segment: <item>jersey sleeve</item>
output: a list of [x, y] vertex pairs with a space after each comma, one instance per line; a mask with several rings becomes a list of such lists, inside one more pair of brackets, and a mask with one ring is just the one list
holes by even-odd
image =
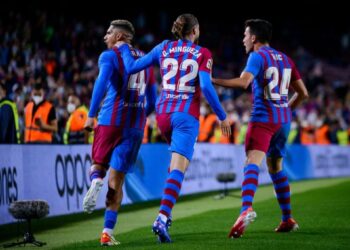
[[244, 72], [248, 72], [255, 76], [257, 76], [260, 71], [263, 67], [263, 59], [259, 54], [255, 52], [251, 52], [248, 59], [247, 64], [244, 70]]
[[291, 82], [296, 81], [300, 79], [301, 79], [300, 73], [299, 72], [295, 65], [295, 64], [288, 56], [288, 61], [291, 66], [292, 70], [291, 75]]
[[109, 80], [113, 72], [113, 68], [115, 55], [113, 51], [105, 51], [100, 55], [98, 64], [99, 66], [99, 73], [94, 85], [90, 106], [89, 113], [89, 117], [96, 117], [100, 104], [103, 98], [108, 84], [108, 80]]
[[148, 53], [140, 58], [135, 60], [131, 53], [131, 52], [130, 48], [128, 44], [125, 44], [119, 47], [120, 52], [121, 52], [125, 68], [126, 73], [129, 74], [133, 74], [142, 70], [158, 62], [163, 45], [164, 41], [156, 46]]
[[215, 113], [219, 118], [221, 121], [226, 119], [226, 114], [222, 107], [218, 97], [216, 93], [215, 89], [212, 84], [211, 79], [212, 64], [213, 64], [212, 56], [209, 50], [205, 48], [202, 48], [201, 51], [202, 54], [199, 59], [199, 76], [200, 86], [203, 93], [209, 104]]
[[212, 58], [211, 52], [207, 49], [206, 48], [202, 48], [202, 54], [199, 59], [199, 71], [203, 71], [208, 73], [211, 74], [213, 61]]
[[204, 71], [200, 71], [199, 73], [200, 85], [202, 91], [209, 104], [215, 113], [219, 118], [222, 121], [226, 119], [226, 114], [222, 107], [218, 97], [212, 84], [209, 73]]
[[148, 70], [148, 75], [146, 93], [146, 101], [147, 99], [146, 108], [145, 107], [147, 116], [153, 112], [155, 108], [156, 99], [157, 93], [157, 86], [156, 81], [154, 75], [153, 67], [150, 67]]

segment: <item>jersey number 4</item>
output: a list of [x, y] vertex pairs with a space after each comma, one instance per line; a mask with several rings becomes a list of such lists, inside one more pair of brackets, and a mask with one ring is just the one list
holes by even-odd
[[265, 99], [276, 100], [280, 100], [282, 96], [288, 96], [288, 90], [291, 77], [291, 69], [287, 69], [287, 68], [283, 69], [282, 77], [280, 86], [279, 87], [279, 93], [275, 92], [273, 92], [278, 85], [280, 81], [279, 71], [278, 71], [277, 67], [269, 67], [265, 72], [264, 78], [267, 79], [272, 79], [264, 88], [264, 95]]
[[128, 89], [131, 90], [137, 90], [139, 95], [139, 96], [143, 96], [145, 92], [146, 87], [145, 76], [145, 70], [140, 71], [140, 72], [130, 75], [128, 83]]
[[[175, 91], [176, 88], [178, 92], [182, 92], [193, 93], [195, 92], [195, 86], [188, 86], [185, 84], [195, 79], [198, 74], [198, 69], [199, 67], [197, 61], [196, 61], [192, 59], [186, 59], [179, 65], [177, 60], [173, 58], [166, 58], [163, 62], [161, 66], [163, 70], [168, 70], [168, 71], [163, 77], [163, 82], [162, 82], [164, 91], [165, 90], [170, 90]], [[175, 82], [175, 84], [170, 84], [169, 81], [177, 75], [179, 70], [186, 73], [183, 76], [179, 78], [178, 82]], [[189, 67], [191, 71], [187, 73], [186, 72]], [[169, 71], [168, 69], [169, 65], [170, 67]]]

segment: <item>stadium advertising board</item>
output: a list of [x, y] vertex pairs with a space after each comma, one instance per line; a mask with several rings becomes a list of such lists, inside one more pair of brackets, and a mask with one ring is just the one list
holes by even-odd
[[[82, 212], [82, 200], [90, 184], [89, 175], [91, 145], [64, 146], [58, 145], [0, 145], [0, 224], [15, 222], [8, 211], [9, 203], [18, 200], [30, 200], [39, 199], [46, 200], [50, 207], [50, 216]], [[224, 185], [216, 180], [217, 175], [221, 173], [236, 173], [236, 179], [228, 184], [228, 188], [240, 188], [243, 177], [242, 169], [245, 160], [244, 147], [240, 145], [227, 145], [197, 144], [191, 164], [186, 174], [181, 194], [189, 194], [222, 189]], [[295, 180], [314, 178], [322, 178], [344, 176], [350, 176], [350, 148], [341, 146], [311, 146], [307, 147], [294, 145], [288, 148], [286, 157], [284, 161], [284, 166], [289, 178]], [[164, 144], [148, 144], [141, 147], [133, 173], [128, 174], [124, 186], [124, 195], [122, 203], [126, 204], [155, 199], [160, 199], [167, 174], [170, 158], [168, 146]], [[270, 183], [270, 179], [264, 162], [259, 177], [259, 184]], [[107, 177], [101, 194], [97, 202], [97, 208], [104, 208], [105, 196], [107, 190]]]

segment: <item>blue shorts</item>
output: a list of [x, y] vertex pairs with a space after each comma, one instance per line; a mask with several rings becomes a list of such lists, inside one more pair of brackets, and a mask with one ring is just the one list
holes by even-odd
[[285, 157], [286, 153], [286, 144], [290, 130], [290, 123], [285, 123], [287, 124], [282, 124], [279, 130], [275, 133], [271, 139], [269, 148], [267, 152], [267, 157], [276, 157], [278, 158]]
[[162, 134], [170, 145], [169, 150], [177, 153], [185, 157], [190, 161], [191, 161], [193, 155], [195, 142], [196, 142], [199, 130], [199, 121], [193, 116], [189, 114], [181, 112], [175, 112], [177, 113], [157, 114], [157, 122]]
[[120, 172], [128, 173], [133, 171], [133, 167], [137, 159], [138, 152], [140, 148], [142, 142], [143, 136], [143, 130], [130, 128], [128, 129], [123, 129], [121, 139], [117, 146], [113, 150], [110, 162], [110, 166], [114, 169]]

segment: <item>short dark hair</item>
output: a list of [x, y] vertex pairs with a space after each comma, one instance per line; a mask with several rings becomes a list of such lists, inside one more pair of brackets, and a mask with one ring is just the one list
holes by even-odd
[[131, 35], [130, 39], [132, 39], [135, 34], [135, 30], [132, 24], [132, 23], [127, 20], [117, 19], [119, 20], [113, 20], [110, 25], [116, 28], [119, 28], [125, 31]]
[[250, 28], [250, 32], [251, 34], [256, 36], [257, 41], [261, 42], [262, 43], [269, 43], [272, 37], [272, 24], [269, 22], [265, 20], [261, 19], [250, 19], [245, 21], [245, 28], [249, 27]]
[[186, 13], [188, 14], [183, 14], [177, 17], [176, 21], [174, 21], [172, 28], [172, 30], [171, 30], [174, 36], [178, 39], [183, 39], [186, 35], [190, 34], [192, 30], [194, 27], [195, 26], [199, 24], [198, 19], [192, 14]]

